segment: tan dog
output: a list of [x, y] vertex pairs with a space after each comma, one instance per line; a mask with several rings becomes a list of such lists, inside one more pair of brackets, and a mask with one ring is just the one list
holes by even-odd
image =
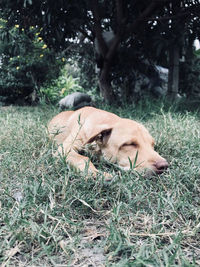
[[88, 167], [88, 171], [95, 175], [98, 171], [89, 160], [89, 158], [78, 153], [87, 145], [90, 144], [95, 144], [95, 151], [101, 154], [104, 159], [116, 164], [125, 170], [129, 169], [131, 164], [135, 164], [136, 170], [142, 169], [146, 169], [159, 174], [169, 167], [166, 160], [157, 153], [154, 149], [154, 140], [144, 126], [132, 120], [118, 117], [118, 116], [112, 113], [91, 107], [85, 107], [76, 111], [68, 111], [62, 112], [53, 118], [50, 122], [48, 128], [50, 135], [57, 143], [59, 145], [58, 152], [65, 155], [68, 163], [80, 170], [83, 171]]

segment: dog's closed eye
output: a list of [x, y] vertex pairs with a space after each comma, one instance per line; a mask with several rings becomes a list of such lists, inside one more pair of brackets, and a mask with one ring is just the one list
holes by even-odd
[[130, 147], [134, 148], [138, 148], [138, 146], [139, 146], [137, 142], [129, 142], [127, 143], [123, 143], [125, 144], [121, 145], [120, 149], [125, 148], [130, 148], [128, 147], [132, 148]]

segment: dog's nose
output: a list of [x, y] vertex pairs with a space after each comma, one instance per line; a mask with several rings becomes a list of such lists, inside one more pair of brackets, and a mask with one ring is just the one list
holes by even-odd
[[156, 170], [156, 173], [160, 174], [164, 172], [169, 166], [168, 162], [165, 160], [160, 160], [162, 161], [157, 161], [152, 165], [156, 168], [155, 172]]

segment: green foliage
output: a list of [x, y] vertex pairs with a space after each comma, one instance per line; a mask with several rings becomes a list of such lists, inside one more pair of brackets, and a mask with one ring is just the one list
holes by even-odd
[[[112, 30], [116, 35], [120, 43], [114, 50], [108, 47], [107, 56], [103, 55], [102, 59], [107, 61], [107, 65], [111, 66], [107, 74], [108, 83], [114, 85], [114, 89], [108, 86], [110, 92], [118, 96], [125, 95], [128, 100], [131, 93], [131, 88], [134, 88], [135, 78], [132, 74], [132, 70], [140, 71], [143, 67], [141, 61], [149, 60], [153, 64], [160, 64], [168, 68], [168, 50], [170, 45], [177, 44], [183, 51], [187, 45], [184, 39], [191, 38], [194, 40], [199, 36], [200, 31], [199, 14], [200, 6], [198, 1], [186, 1], [182, 0], [172, 1], [152, 1], [148, 0], [122, 1], [90, 1], [86, 0], [66, 1], [53, 1], [48, 0], [42, 1], [22, 0], [18, 1], [8, 0], [2, 0], [0, 4], [0, 11], [3, 17], [9, 20], [9, 27], [14, 27], [15, 24], [19, 25], [19, 32], [23, 29], [28, 30], [31, 25], [37, 26], [41, 30], [40, 34], [47, 45], [57, 51], [63, 51], [66, 57], [71, 58], [76, 54], [77, 60], [82, 71], [80, 82], [81, 86], [90, 90], [96, 87], [98, 78], [96, 73], [94, 73], [95, 61], [93, 50], [95, 38], [101, 32]], [[42, 67], [35, 77], [43, 72]], [[95, 21], [100, 22], [100, 25], [96, 25]], [[6, 78], [7, 69], [3, 75]], [[99, 45], [105, 42], [102, 39]], [[5, 38], [7, 33], [3, 34]], [[106, 47], [105, 43], [102, 47]]]
[[[54, 52], [50, 50], [39, 35], [41, 30], [32, 26], [28, 30], [20, 29], [18, 24], [8, 30], [6, 21], [0, 29], [0, 34], [1, 38], [0, 45], [0, 52], [2, 56], [0, 70], [1, 68], [0, 77], [0, 95], [6, 96], [10, 98], [27, 98], [34, 90], [38, 90], [46, 81], [49, 81], [58, 77], [61, 67], [64, 63], [61, 58], [57, 58]], [[8, 39], [4, 37], [6, 32], [8, 35]]]
[[194, 51], [193, 52], [193, 48], [190, 48], [191, 52], [189, 56], [187, 57], [186, 58], [185, 62], [182, 62], [180, 65], [180, 91], [188, 97], [193, 98], [200, 98], [200, 54], [200, 50]]
[[82, 91], [82, 87], [78, 84], [79, 79], [78, 78], [74, 78], [70, 75], [70, 76], [66, 77], [68, 76], [61, 76], [58, 80], [59, 85], [63, 87], [61, 91], [61, 95], [64, 96], [68, 95], [70, 93], [77, 91]]
[[199, 49], [195, 51], [194, 50], [194, 54], [198, 57], [196, 58], [200, 58], [200, 49]]
[[69, 65], [66, 65], [62, 70], [61, 75], [55, 80], [54, 80], [50, 83], [40, 88], [40, 98], [43, 99], [44, 97], [45, 101], [53, 103], [58, 102], [59, 99], [71, 93], [79, 91], [79, 92], [83, 92], [83, 88], [78, 84], [80, 83], [79, 78], [74, 77], [70, 74], [68, 74]]

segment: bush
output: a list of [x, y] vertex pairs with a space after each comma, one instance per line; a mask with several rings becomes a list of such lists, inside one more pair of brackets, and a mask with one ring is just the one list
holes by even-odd
[[[0, 34], [2, 41], [0, 44], [0, 51], [2, 55], [0, 69], [0, 95], [7, 96], [10, 100], [18, 98], [23, 99], [28, 99], [31, 93], [38, 91], [43, 84], [56, 78], [59, 76], [60, 70], [64, 63], [64, 59], [57, 57], [57, 55], [49, 49], [40, 36], [40, 30], [31, 26], [26, 32], [24, 29], [19, 29], [18, 25], [10, 29], [7, 28], [7, 22], [4, 22], [0, 29]], [[9, 39], [5, 38], [5, 32], [7, 32]]]
[[188, 97], [196, 98], [197, 96], [199, 99], [200, 95], [200, 50], [196, 50], [198, 51], [191, 53], [189, 59], [188, 57], [184, 63], [183, 61], [181, 65], [180, 66], [180, 88], [181, 92], [185, 94]]

